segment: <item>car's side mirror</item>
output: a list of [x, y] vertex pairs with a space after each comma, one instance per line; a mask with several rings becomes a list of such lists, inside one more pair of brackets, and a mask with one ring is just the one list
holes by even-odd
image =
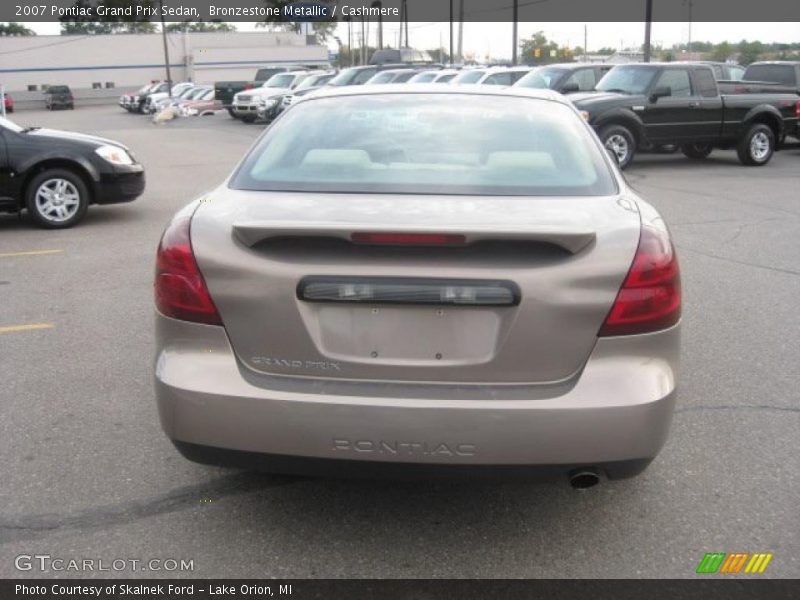
[[660, 86], [653, 89], [650, 95], [651, 102], [656, 102], [659, 98], [671, 96], [671, 88], [667, 86]]
[[574, 82], [570, 82], [563, 85], [561, 89], [561, 93], [565, 94], [572, 93], [580, 91], [579, 83]]

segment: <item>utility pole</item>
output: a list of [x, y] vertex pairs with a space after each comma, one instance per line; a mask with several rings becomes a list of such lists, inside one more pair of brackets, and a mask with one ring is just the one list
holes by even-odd
[[[383, 26], [382, 15], [379, 9], [378, 16], [378, 39], [377, 43], [378, 45], [378, 49], [383, 49]], [[376, 0], [371, 3], [371, 7], [381, 9], [382, 7], [382, 3], [380, 0]]]
[[362, 14], [361, 20], [360, 51], [360, 63], [361, 65], [365, 64], [366, 60], [365, 55], [366, 57], [365, 38], [365, 18]]
[[512, 64], [516, 65], [518, 61], [518, 0], [513, 0], [513, 19], [512, 42], [513, 45], [512, 50]]
[[651, 56], [651, 35], [652, 13], [652, 0], [646, 0], [645, 30], [644, 51], [644, 55], [643, 59], [645, 63], [650, 62]]
[[409, 27], [408, 29], [409, 20], [407, 0], [403, 0], [404, 12], [405, 41], [405, 47], [410, 47], [409, 36]]
[[348, 52], [348, 56], [349, 66], [353, 66], [352, 43], [351, 20], [351, 16], [346, 16], [342, 18], [347, 22], [348, 40], [347, 44]]
[[170, 67], [170, 63], [166, 30], [164, 17], [163, 4], [163, 0], [158, 0], [160, 8], [160, 16], [162, 33], [162, 37], [167, 79], [168, 87], [168, 97], [172, 99], [172, 81]]
[[464, 0], [459, 0], [459, 15], [458, 38], [458, 50], [457, 54], [458, 56], [459, 62], [463, 64], [463, 32], [464, 10]]
[[588, 27], [585, 23], [584, 28], [584, 46], [583, 44], [584, 51], [584, 55], [583, 58], [585, 63], [588, 59]]
[[692, 51], [692, 16], [693, 0], [687, 0], [688, 2], [689, 15], [688, 28], [688, 52], [691, 53]]
[[[407, 21], [408, 17], [407, 12], [407, 5], [406, 0], [401, 0], [400, 10], [399, 35], [399, 39], [398, 48], [408, 47], [408, 38]], [[403, 38], [404, 27], [405, 29], [405, 46]]]
[[450, 15], [449, 20], [449, 61], [451, 65], [454, 64], [454, 57], [453, 52], [454, 48], [453, 41], [453, 0], [449, 0]]

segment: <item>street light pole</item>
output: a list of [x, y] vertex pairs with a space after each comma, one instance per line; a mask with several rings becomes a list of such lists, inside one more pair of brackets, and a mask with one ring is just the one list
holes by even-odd
[[453, 40], [453, 0], [449, 0], [450, 15], [449, 22], [449, 62], [451, 65], [454, 64], [454, 58], [453, 53], [454, 49]]
[[160, 9], [159, 13], [160, 13], [163, 46], [165, 62], [166, 72], [168, 87], [168, 97], [172, 99], [172, 81], [170, 67], [170, 63], [166, 30], [164, 17], [163, 0], [158, 0]]
[[652, 0], [646, 0], [645, 30], [644, 53], [644, 62], [646, 63], [650, 62], [651, 56], [651, 35], [652, 13]]
[[513, 0], [513, 23], [512, 42], [513, 46], [512, 51], [512, 64], [516, 65], [518, 61], [518, 0]]
[[371, 7], [379, 9], [378, 14], [378, 38], [377, 42], [379, 51], [383, 49], [383, 27], [382, 16], [380, 10], [382, 7], [382, 3], [380, 0], [376, 0], [371, 3]]

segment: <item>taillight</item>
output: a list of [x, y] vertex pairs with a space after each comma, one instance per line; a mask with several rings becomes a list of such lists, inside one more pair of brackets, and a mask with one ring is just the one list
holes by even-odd
[[214, 325], [222, 325], [221, 318], [212, 300], [193, 253], [190, 236], [191, 216], [177, 218], [170, 223], [163, 235], [157, 253], [155, 283], [155, 301], [157, 309], [166, 316], [176, 319]]
[[800, 100], [798, 100], [795, 105], [795, 116], [798, 118], [800, 118]]
[[671, 242], [666, 231], [644, 226], [641, 232], [638, 248], [632, 264], [613, 306], [599, 332], [598, 336], [610, 336], [640, 334], [668, 328], [679, 321], [681, 313], [681, 287], [678, 261]]
[[423, 246], [444, 245], [464, 245], [466, 241], [465, 236], [456, 234], [422, 233], [384, 232], [355, 232], [351, 234], [351, 242], [362, 244], [385, 245], [419, 245]]
[[254, 89], [254, 86], [251, 84], [246, 84], [243, 89], [246, 90]]

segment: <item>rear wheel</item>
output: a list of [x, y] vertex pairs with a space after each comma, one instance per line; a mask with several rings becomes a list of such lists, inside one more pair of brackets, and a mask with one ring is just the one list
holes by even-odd
[[37, 225], [47, 228], [67, 228], [73, 226], [85, 216], [89, 202], [89, 191], [82, 178], [72, 171], [64, 169], [47, 169], [34, 177], [26, 188], [26, 206], [31, 217]]
[[619, 125], [611, 125], [601, 130], [599, 136], [605, 147], [616, 157], [618, 165], [622, 169], [626, 168], [632, 161], [635, 153], [635, 140], [631, 132], [626, 127]]
[[694, 144], [681, 145], [681, 150], [684, 155], [690, 158], [700, 160], [707, 158], [713, 150], [713, 147], [709, 144], [694, 143]]
[[758, 123], [750, 127], [737, 145], [737, 154], [739, 159], [742, 164], [750, 166], [762, 166], [768, 163], [774, 153], [775, 147], [775, 136], [770, 127], [762, 123]]

